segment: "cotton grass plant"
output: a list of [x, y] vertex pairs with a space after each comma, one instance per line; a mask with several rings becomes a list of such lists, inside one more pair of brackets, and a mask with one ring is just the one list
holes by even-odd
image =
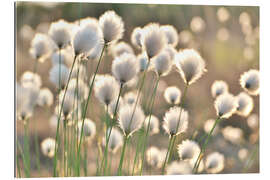
[[[31, 177], [31, 171], [34, 166], [31, 161], [29, 126], [30, 119], [35, 118], [35, 107], [46, 109], [51, 130], [56, 138], [46, 137], [38, 145], [44, 157], [52, 160], [52, 173], [54, 177], [62, 176], [67, 177], [95, 174], [99, 176], [116, 175], [140, 175], [153, 172], [164, 175], [207, 173], [221, 173], [226, 166], [226, 156], [209, 148], [209, 153], [207, 147], [212, 137], [221, 134], [220, 138], [240, 147], [245, 141], [244, 132], [241, 128], [228, 125], [224, 126], [219, 124], [222, 120], [228, 119], [235, 115], [240, 118], [246, 118], [248, 127], [254, 133], [258, 132], [259, 124], [257, 114], [252, 112], [257, 103], [253, 98], [259, 94], [259, 70], [252, 69], [241, 74], [239, 86], [243, 90], [234, 95], [229, 90], [230, 80], [215, 80], [208, 88], [209, 97], [214, 97], [212, 108], [216, 111], [216, 118], [203, 121], [198, 127], [198, 131], [190, 135], [195, 122], [193, 107], [197, 109], [197, 105], [192, 103], [194, 97], [187, 98], [188, 88], [196, 82], [199, 86], [200, 80], [207, 71], [205, 58], [212, 58], [206, 54], [204, 50], [195, 46], [196, 38], [208, 28], [206, 20], [198, 16], [193, 17], [190, 23], [190, 30], [183, 30], [179, 33], [177, 26], [155, 22], [151, 22], [143, 26], [134, 26], [130, 34], [130, 43], [121, 39], [126, 36], [123, 19], [115, 12], [110, 10], [103, 13], [98, 19], [93, 17], [81, 18], [73, 22], [68, 22], [62, 18], [47, 25], [48, 34], [36, 33], [30, 43], [30, 54], [35, 61], [32, 71], [27, 71], [22, 74], [16, 85], [17, 94], [16, 101], [17, 118], [24, 126], [24, 145], [22, 149], [18, 140], [16, 144], [22, 158], [25, 177]], [[50, 90], [42, 84], [43, 77], [38, 74], [37, 64], [50, 58], [49, 80], [55, 90]], [[218, 10], [217, 15], [219, 23], [225, 23], [230, 17], [229, 12], [224, 8]], [[111, 60], [111, 67], [110, 71], [99, 73], [100, 65], [106, 51], [105, 65]], [[251, 25], [250, 19], [247, 14], [242, 14], [240, 23], [243, 29]], [[167, 148], [160, 147], [160, 142], [155, 140], [163, 134], [169, 137], [164, 144], [168, 144]], [[147, 75], [153, 73], [152, 86], [148, 86]], [[169, 81], [175, 70], [179, 82]], [[40, 157], [36, 148], [35, 163], [38, 168]], [[157, 100], [161, 95], [166, 106]], [[248, 30], [244, 30], [245, 37], [250, 34]], [[22, 169], [17, 161], [17, 169]], [[183, 87], [178, 84], [183, 80]], [[148, 96], [144, 88], [148, 88]]]

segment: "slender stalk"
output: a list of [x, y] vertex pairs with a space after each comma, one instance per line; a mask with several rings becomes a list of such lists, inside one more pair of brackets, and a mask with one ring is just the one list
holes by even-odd
[[167, 163], [170, 163], [172, 156], [173, 152], [172, 154], [172, 150], [174, 146], [177, 136], [176, 135], [171, 138], [173, 138], [171, 147], [169, 151], [169, 154]]
[[142, 175], [143, 166], [144, 162], [145, 151], [146, 149], [148, 136], [150, 128], [150, 124], [152, 113], [155, 100], [157, 89], [159, 83], [160, 77], [159, 75], [157, 78], [157, 79], [155, 87], [153, 93], [154, 94], [153, 97], [150, 110], [149, 119], [147, 127], [146, 134], [144, 139], [145, 139], [143, 146], [142, 157], [142, 162], [141, 166], [140, 175]]
[[169, 142], [168, 147], [164, 161], [162, 169], [162, 175], [164, 175], [166, 164], [169, 153], [171, 148], [173, 136], [170, 136], [169, 138]]
[[[56, 140], [55, 150], [54, 159], [53, 176], [56, 177], [57, 175], [56, 169], [57, 165], [57, 156], [58, 152], [59, 138], [59, 132], [60, 120], [62, 111], [65, 98], [68, 87], [70, 80], [71, 76], [74, 66], [77, 56], [75, 55], [71, 68], [71, 70], [70, 70], [67, 82], [67, 85], [65, 87], [64, 93], [62, 101], [59, 112], [58, 120], [57, 123], [56, 136], [55, 140]], [[60, 99], [59, 100], [60, 102]]]
[[[21, 146], [17, 140], [17, 146], [22, 157], [24, 168], [24, 172], [26, 176], [26, 177], [30, 177], [30, 172], [28, 168], [27, 167], [27, 161], [24, 153]], [[18, 161], [17, 163], [19, 163]]]
[[25, 163], [28, 174], [27, 172], [26, 177], [30, 177], [30, 171], [31, 167], [30, 158], [29, 140], [28, 131], [28, 120], [25, 120], [24, 125], [24, 145], [25, 161], [27, 163]]
[[247, 162], [242, 171], [244, 173], [248, 172], [247, 171], [250, 167], [250, 166], [254, 159], [256, 154], [257, 154], [259, 149], [258, 145], [257, 145], [251, 155]]
[[[87, 169], [88, 159], [87, 146], [87, 142], [84, 142], [84, 148], [83, 146], [84, 150], [84, 174], [86, 177], [88, 173], [87, 172], [88, 167]], [[84, 139], [85, 141], [85, 137], [84, 135]]]
[[97, 73], [103, 56], [104, 50], [105, 50], [107, 46], [108, 45], [104, 44], [99, 60], [93, 77], [90, 87], [89, 91], [88, 96], [85, 107], [83, 111], [82, 120], [82, 129], [80, 134], [79, 143], [77, 154], [78, 160], [77, 165], [78, 163], [77, 172], [78, 177], [80, 173], [80, 155], [82, 139], [84, 129], [83, 126], [84, 128], [84, 123], [86, 116], [86, 114], [87, 110], [91, 95], [93, 87], [93, 86], [96, 76]]
[[64, 177], [68, 176], [67, 175], [67, 148], [68, 150], [67, 145], [67, 121], [66, 123], [67, 119], [65, 118], [63, 122], [63, 125], [64, 129], [63, 127], [64, 135]]
[[210, 139], [215, 128], [220, 121], [221, 119], [220, 117], [216, 117], [218, 118], [216, 119], [214, 124], [211, 129], [211, 130], [208, 134], [206, 140], [205, 140], [201, 150], [194, 165], [193, 169], [193, 173], [196, 173], [201, 161], [207, 145]]
[[120, 161], [117, 174], [119, 176], [121, 176], [122, 172], [122, 169], [124, 157], [126, 146], [128, 138], [126, 135], [124, 138], [124, 142], [121, 155]]
[[[105, 172], [106, 167], [107, 169], [107, 159], [108, 149], [108, 145], [109, 141], [113, 126], [114, 126], [115, 120], [116, 115], [119, 103], [119, 102], [123, 88], [124, 84], [121, 83], [120, 86], [120, 88], [116, 103], [116, 105], [113, 116], [109, 131], [108, 135], [106, 137], [106, 143], [105, 148], [104, 155], [102, 159], [101, 168], [100, 166], [101, 170], [100, 168], [101, 171], [103, 167], [103, 163], [105, 159], [105, 163], [104, 172]], [[106, 132], [107, 134], [107, 129]]]
[[136, 148], [136, 153], [134, 159], [132, 173], [132, 177], [134, 175], [136, 163], [137, 163], [137, 159], [140, 151], [139, 151], [141, 147], [141, 143], [143, 135], [143, 132], [139, 132], [138, 137], [138, 142]]

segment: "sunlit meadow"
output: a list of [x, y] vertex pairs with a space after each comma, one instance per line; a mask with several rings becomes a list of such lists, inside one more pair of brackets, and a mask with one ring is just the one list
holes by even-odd
[[259, 173], [259, 7], [168, 5], [72, 3], [50, 3], [16, 2], [16, 163], [16, 177], [114, 176], [169, 175], [192, 174]]

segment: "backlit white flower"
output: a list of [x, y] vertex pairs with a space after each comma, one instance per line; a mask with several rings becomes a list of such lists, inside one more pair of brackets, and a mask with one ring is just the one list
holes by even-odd
[[[173, 136], [173, 135], [177, 135], [181, 133], [185, 132], [188, 126], [188, 112], [185, 110], [179, 107], [172, 107], [165, 113], [163, 125], [164, 130], [170, 135]], [[179, 119], [180, 111], [183, 111], [181, 112], [181, 116]], [[177, 123], [178, 125], [178, 129], [176, 129], [177, 127]]]
[[245, 117], [248, 116], [253, 109], [254, 105], [253, 100], [247, 93], [243, 92], [240, 93], [240, 94], [236, 96], [236, 99], [238, 103], [238, 105], [236, 113], [240, 115]]
[[39, 106], [48, 106], [48, 107], [52, 105], [53, 103], [53, 95], [51, 91], [47, 88], [42, 88], [39, 93], [37, 102]]
[[114, 11], [107, 11], [102, 15], [100, 16], [99, 21], [99, 26], [101, 27], [103, 34], [103, 36], [106, 44], [107, 43], [114, 42], [122, 38], [123, 37], [124, 29], [124, 24], [121, 17], [117, 15]]
[[175, 86], [169, 86], [171, 87], [167, 87], [164, 92], [164, 97], [167, 102], [167, 103], [172, 104], [178, 104], [180, 103], [181, 95], [181, 91]]
[[28, 87], [32, 87], [34, 86], [38, 88], [40, 88], [42, 84], [42, 82], [41, 77], [37, 74], [29, 71], [25, 71], [22, 75], [20, 79], [21, 85], [26, 88]]
[[99, 43], [98, 43], [89, 53], [87, 57], [88, 60], [98, 60], [100, 57], [102, 52], [103, 46], [103, 44]]
[[109, 105], [113, 100], [117, 98], [119, 92], [120, 86], [119, 88], [119, 83], [117, 82], [113, 76], [109, 75], [104, 75], [104, 76], [96, 81], [94, 85], [95, 95], [101, 103], [104, 103], [105, 105]]
[[198, 33], [202, 32], [205, 28], [206, 25], [204, 20], [200, 17], [198, 16], [196, 16], [192, 18], [190, 25], [191, 30], [196, 33]]
[[[142, 107], [138, 106], [135, 109], [135, 113], [134, 110], [134, 106], [123, 106], [119, 111], [119, 123], [120, 127], [123, 131], [125, 135], [126, 136], [130, 136], [141, 127], [145, 118], [144, 113], [141, 108]], [[132, 117], [133, 114], [133, 119]], [[134, 115], [133, 113], [134, 111]]]
[[[84, 121], [84, 126], [83, 133], [86, 139], [87, 138], [89, 140], [93, 138], [95, 136], [96, 132], [96, 127], [95, 123], [91, 120], [86, 118]], [[82, 127], [82, 121], [78, 121], [78, 132], [79, 134], [78, 133], [79, 137], [78, 135], [79, 138], [81, 133]]]
[[112, 53], [113, 56], [115, 57], [119, 56], [124, 53], [127, 53], [134, 54], [134, 52], [131, 46], [127, 43], [122, 41], [123, 42], [116, 43], [118, 44], [113, 44], [111, 48], [110, 49]]
[[216, 82], [215, 80], [211, 87], [211, 92], [213, 97], [215, 98], [220, 95], [226, 93], [228, 93], [229, 89], [228, 84], [224, 81], [220, 80], [216, 80]]
[[[108, 147], [109, 151], [110, 151], [114, 154], [116, 153], [119, 148], [123, 145], [123, 136], [117, 128], [113, 128], [111, 131], [111, 133], [108, 143]], [[106, 140], [104, 137], [103, 139], [103, 143], [105, 146], [106, 142]]]
[[41, 143], [41, 150], [44, 155], [50, 158], [54, 157], [55, 151], [55, 146], [56, 144], [55, 139], [51, 138], [48, 138], [44, 139]]
[[210, 154], [206, 157], [206, 159], [205, 164], [207, 172], [210, 173], [217, 173], [221, 172], [224, 168], [225, 159], [223, 154], [222, 154], [218, 152], [214, 152]]
[[259, 118], [257, 114], [252, 114], [248, 117], [247, 122], [248, 126], [252, 129], [254, 130], [258, 128], [259, 126]]
[[140, 72], [142, 72], [146, 70], [148, 65], [149, 60], [148, 62], [147, 54], [146, 53], [142, 53], [137, 56], [137, 61], [139, 61], [140, 68]]
[[[208, 119], [204, 124], [204, 131], [207, 133], [209, 133], [211, 130], [215, 122], [215, 120], [213, 119]], [[218, 133], [219, 129], [218, 123], [213, 131], [212, 135], [216, 135]]]
[[175, 55], [175, 62], [177, 69], [181, 75], [185, 83], [189, 85], [193, 83], [200, 78], [205, 71], [206, 71], [205, 67], [205, 63], [204, 61], [198, 52], [192, 49], [186, 49], [182, 51], [181, 51]]
[[71, 94], [72, 94], [76, 97], [77, 97], [77, 93], [78, 93], [78, 97], [84, 99], [86, 99], [88, 95], [88, 87], [86, 83], [80, 79], [78, 79], [78, 82], [76, 78], [72, 78], [69, 83], [69, 85], [67, 91], [68, 92]]
[[170, 57], [170, 58], [173, 62], [175, 56], [177, 53], [176, 49], [172, 46], [170, 45], [166, 45], [163, 50], [164, 51], [168, 53]]
[[[59, 88], [62, 89], [64, 88], [67, 82], [69, 74], [69, 70], [65, 65], [61, 64], [57, 64], [53, 66], [50, 71], [49, 74], [50, 81], [59, 89]], [[59, 78], [60, 80], [60, 88], [59, 85]], [[60, 73], [60, 78], [59, 76]]]
[[44, 62], [49, 55], [51, 51], [51, 42], [48, 36], [44, 34], [38, 33], [34, 36], [34, 37], [32, 41], [31, 42], [30, 53], [33, 58], [40, 61], [40, 62]]
[[187, 162], [183, 161], [177, 162], [178, 161], [173, 161], [172, 163], [168, 165], [167, 170], [167, 175], [177, 175], [186, 174], [190, 174], [192, 173], [192, 169], [191, 165]]
[[167, 45], [167, 41], [165, 33], [161, 30], [159, 24], [153, 23], [151, 23], [143, 28], [143, 33], [141, 38], [141, 42], [143, 50], [147, 53], [149, 59], [150, 59], [160, 53], [165, 46]]
[[[59, 95], [59, 99], [61, 103], [63, 102], [62, 112], [65, 119], [65, 121], [67, 117], [71, 114], [73, 110], [74, 100], [74, 94], [72, 93], [67, 92], [64, 99], [63, 99], [64, 95], [64, 90], [62, 90]], [[64, 100], [64, 103], [63, 101]]]
[[171, 70], [173, 62], [172, 61], [170, 58], [170, 56], [168, 52], [167, 51], [163, 51], [157, 55], [154, 57], [153, 57], [151, 62], [154, 70], [157, 74], [159, 76], [166, 76]]
[[232, 94], [226, 93], [217, 97], [214, 103], [214, 104], [216, 111], [217, 115], [222, 118], [229, 118], [236, 110], [238, 105], [236, 99]]
[[123, 84], [126, 83], [135, 77], [139, 70], [139, 65], [137, 60], [136, 62], [136, 56], [132, 54], [126, 53], [125, 53], [117, 57], [113, 60], [112, 67], [112, 72], [114, 76], [119, 82]]
[[137, 27], [133, 29], [131, 36], [131, 42], [135, 47], [140, 48], [142, 47], [141, 40], [142, 32], [142, 28], [138, 27]]
[[93, 20], [92, 22], [88, 22], [88, 23], [82, 26], [78, 27], [78, 29], [75, 34], [73, 38], [72, 44], [74, 49], [74, 52], [76, 56], [82, 54], [83, 54], [87, 55], [96, 45], [101, 43], [102, 45], [102, 33], [97, 22]]
[[230, 18], [230, 14], [228, 10], [224, 7], [222, 7], [218, 9], [217, 14], [218, 20], [221, 22], [225, 22]]
[[[110, 103], [108, 108], [109, 108], [108, 110], [111, 117], [112, 119], [113, 117], [116, 109], [117, 99], [116, 97], [111, 103]], [[123, 106], [124, 104], [125, 106], [125, 104], [121, 97], [120, 96], [119, 101], [117, 107], [116, 115]]]
[[258, 95], [259, 93], [259, 71], [254, 69], [252, 69], [242, 74], [240, 78], [240, 83], [243, 89], [249, 93], [249, 94], [254, 95]]
[[170, 25], [164, 25], [160, 27], [163, 32], [165, 33], [167, 41], [168, 44], [173, 46], [174, 48], [177, 45], [178, 41], [178, 33], [174, 26]]
[[188, 160], [186, 161], [192, 160], [193, 162], [193, 159], [197, 159], [197, 158], [200, 153], [200, 148], [198, 144], [194, 141], [190, 140], [183, 140], [181, 144], [178, 145], [178, 154], [181, 160]]
[[226, 127], [222, 129], [222, 133], [224, 138], [230, 142], [234, 144], [240, 144], [243, 138], [243, 133], [242, 129], [230, 126], [226, 126]]
[[[134, 91], [129, 91], [131, 92], [127, 92], [124, 96], [123, 98], [125, 103], [131, 105], [135, 104], [138, 94], [138, 92]], [[138, 101], [139, 105], [140, 103], [140, 98]]]
[[51, 57], [52, 63], [54, 65], [59, 64], [60, 61], [60, 64], [64, 64], [69, 67], [71, 67], [72, 64], [74, 59], [74, 54], [72, 53], [73, 51], [69, 48], [65, 49], [61, 49], [59, 52], [59, 50], [53, 53]]
[[51, 38], [55, 43], [58, 47], [60, 49], [64, 47], [68, 44], [70, 43], [71, 37], [70, 27], [69, 23], [62, 19], [59, 20], [51, 23], [48, 33]]
[[151, 147], [149, 147], [146, 152], [146, 160], [149, 165], [156, 168], [161, 168], [163, 163], [162, 158], [160, 155], [160, 151], [157, 147], [153, 146]]
[[[149, 134], [152, 135], [159, 133], [159, 120], [156, 116], [152, 115], [151, 115], [151, 120], [150, 117], [150, 116], [148, 116], [145, 118], [144, 125], [145, 130], [147, 130], [148, 126], [148, 123], [149, 125]], [[150, 124], [149, 124], [149, 120], [150, 120]]]

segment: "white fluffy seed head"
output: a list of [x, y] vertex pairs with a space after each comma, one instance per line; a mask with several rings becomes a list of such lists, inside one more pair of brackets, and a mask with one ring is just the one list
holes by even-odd
[[112, 45], [110, 49], [113, 56], [113, 57], [117, 57], [124, 53], [127, 53], [134, 54], [134, 52], [132, 48], [128, 43], [122, 41], [118, 43]]
[[[116, 110], [117, 99], [116, 97], [109, 105], [109, 109], [108, 110], [111, 117], [112, 118], [113, 118], [115, 110]], [[117, 106], [117, 111], [116, 111], [117, 115], [119, 111], [123, 106], [124, 105], [126, 104], [124, 102], [121, 96], [120, 98]]]
[[[135, 104], [137, 96], [138, 96], [138, 92], [136, 91], [129, 91], [131, 92], [127, 92], [124, 96], [123, 98], [125, 103], [129, 105], [131, 105]], [[138, 101], [139, 105], [140, 103], [140, 98]]]
[[242, 92], [236, 96], [236, 99], [238, 103], [238, 105], [236, 113], [241, 116], [247, 117], [251, 112], [253, 109], [254, 105], [253, 100], [247, 93], [243, 92]]
[[[61, 103], [63, 102], [62, 112], [63, 114], [63, 116], [66, 120], [70, 114], [71, 114], [73, 110], [74, 100], [74, 94], [72, 93], [66, 92], [65, 99], [62, 98], [64, 98], [64, 90], [63, 90], [60, 92], [59, 99]], [[64, 102], [62, 101], [64, 100]], [[62, 116], [62, 114], [60, 115]]]
[[[109, 151], [113, 153], [114, 154], [116, 153], [119, 148], [123, 145], [123, 136], [120, 131], [116, 128], [114, 128], [111, 130], [111, 134], [108, 142], [108, 147]], [[104, 136], [103, 141], [103, 145], [105, 145], [106, 144], [106, 140]]]
[[152, 146], [148, 148], [146, 152], [146, 160], [149, 165], [156, 168], [161, 168], [163, 163], [162, 156], [160, 154], [161, 152], [160, 151], [157, 147], [153, 146]]
[[139, 70], [139, 65], [137, 60], [136, 62], [136, 56], [132, 54], [126, 53], [125, 53], [115, 58], [112, 64], [112, 72], [114, 76], [120, 83], [124, 84], [126, 83], [135, 77]]
[[149, 63], [147, 56], [148, 55], [144, 52], [142, 53], [137, 56], [137, 60], [139, 63], [140, 68], [140, 72], [142, 72], [146, 70], [148, 65], [148, 61]]
[[41, 87], [42, 83], [41, 77], [37, 74], [29, 71], [25, 71], [22, 75], [20, 79], [21, 85], [26, 88], [29, 87], [34, 87], [32, 86], [39, 88]]
[[165, 33], [161, 30], [159, 24], [153, 23], [151, 23], [143, 28], [143, 34], [142, 32], [141, 42], [143, 50], [147, 53], [148, 58], [150, 59], [160, 53], [165, 46], [167, 45], [167, 41]]
[[189, 85], [193, 83], [201, 77], [206, 70], [205, 67], [205, 63], [204, 61], [198, 52], [192, 49], [186, 49], [182, 51], [181, 51], [175, 55], [175, 62], [177, 69], [179, 72], [185, 83]]
[[123, 22], [121, 17], [114, 12], [115, 11], [109, 10], [111, 11], [107, 11], [102, 15], [100, 16], [99, 21], [99, 26], [101, 27], [103, 34], [103, 36], [106, 44], [107, 43], [115, 42], [117, 41], [123, 37], [124, 29], [124, 22]]
[[250, 128], [254, 130], [258, 128], [259, 126], [259, 118], [257, 114], [253, 114], [249, 116], [247, 120], [247, 123]]
[[229, 118], [234, 112], [235, 114], [238, 105], [236, 99], [232, 94], [226, 93], [217, 97], [214, 103], [217, 115], [218, 116], [221, 118]]
[[59, 20], [51, 23], [48, 33], [51, 38], [57, 46], [60, 49], [64, 47], [70, 43], [72, 34], [71, 33], [71, 28], [69, 23], [62, 19]]
[[175, 56], [177, 53], [176, 49], [172, 46], [170, 45], [166, 45], [163, 50], [163, 51], [167, 52], [170, 56], [170, 59], [173, 61], [175, 57]]
[[[209, 133], [211, 130], [215, 122], [215, 120], [213, 119], [208, 119], [204, 124], [204, 131], [207, 133]], [[215, 128], [213, 131], [212, 135], [216, 135], [217, 134], [219, 130], [219, 126], [217, 124]]]
[[222, 94], [227, 93], [228, 93], [229, 89], [228, 84], [224, 81], [220, 80], [216, 80], [216, 82], [215, 80], [211, 87], [211, 93], [214, 98], [215, 98]]
[[243, 139], [243, 133], [242, 129], [230, 126], [226, 126], [226, 127], [222, 129], [222, 134], [225, 139], [230, 142], [234, 144], [240, 144]]
[[119, 91], [119, 84], [115, 79], [113, 76], [109, 75], [104, 75], [100, 78], [97, 79], [99, 80], [96, 80], [94, 85], [95, 95], [100, 102], [106, 105], [109, 105], [113, 100], [117, 98]]
[[[149, 134], [152, 135], [159, 133], [159, 120], [156, 116], [152, 115], [151, 115], [151, 120], [150, 117], [150, 116], [148, 116], [145, 118], [144, 125], [145, 130], [147, 130], [148, 126], [148, 123], [149, 125]], [[150, 124], [149, 124], [149, 120], [150, 120]]]
[[103, 46], [103, 44], [102, 43], [98, 43], [89, 53], [87, 56], [87, 59], [90, 60], [98, 60], [102, 52]]
[[88, 95], [88, 87], [86, 83], [84, 83], [84, 81], [79, 78], [77, 82], [77, 78], [72, 78], [69, 83], [69, 85], [67, 91], [68, 92], [71, 94], [74, 94], [74, 96], [77, 96], [77, 92], [78, 93], [78, 97], [84, 99], [86, 99]]
[[54, 65], [55, 65], [59, 64], [60, 61], [60, 64], [65, 64], [66, 66], [71, 67], [72, 64], [74, 59], [74, 55], [72, 50], [70, 49], [72, 48], [68, 48], [64, 49], [61, 49], [59, 52], [59, 50], [53, 53], [51, 57], [52, 63]]
[[137, 27], [133, 29], [131, 36], [131, 42], [136, 48], [140, 49], [142, 46], [141, 42], [142, 32], [143, 32], [142, 29], [143, 28]]
[[40, 106], [45, 106], [50, 107], [53, 103], [53, 95], [51, 91], [47, 88], [42, 88], [39, 93], [37, 103]]
[[[140, 106], [137, 106], [135, 110], [136, 111], [134, 111], [134, 106], [124, 106], [126, 107], [122, 107], [119, 111], [119, 123], [120, 127], [123, 131], [125, 135], [126, 136], [130, 136], [141, 127], [145, 118], [144, 112], [143, 111]], [[132, 117], [132, 113], [133, 115], [133, 119]], [[134, 115], [133, 112], [133, 110], [134, 112]]]
[[224, 7], [222, 7], [218, 9], [217, 13], [217, 17], [220, 22], [225, 22], [230, 18], [230, 14], [228, 10]]
[[[86, 138], [88, 139], [86, 140], [91, 140], [96, 134], [96, 127], [95, 123], [91, 120], [86, 118], [84, 122], [84, 126], [83, 133], [85, 137]], [[79, 138], [81, 133], [82, 127], [82, 120], [78, 121], [78, 132]]]
[[191, 30], [196, 33], [198, 33], [202, 32], [205, 28], [206, 25], [204, 20], [200, 17], [198, 16], [196, 16], [192, 18], [190, 25]]
[[[49, 74], [50, 81], [54, 84], [57, 89], [63, 89], [65, 86], [67, 82], [69, 73], [69, 70], [65, 65], [61, 64], [57, 64], [53, 66], [50, 71]], [[59, 85], [59, 80], [60, 82], [60, 88]], [[60, 73], [60, 78], [59, 76]]]
[[170, 56], [168, 52], [167, 51], [163, 51], [159, 53], [159, 54], [152, 58], [151, 64], [154, 70], [157, 74], [159, 76], [166, 76], [171, 70], [173, 62], [172, 61], [170, 58]]
[[198, 144], [194, 141], [190, 140], [185, 140], [183, 141], [182, 142], [182, 143], [178, 145], [178, 154], [181, 160], [190, 161], [194, 161], [194, 159], [196, 159], [200, 153], [200, 148]]
[[93, 20], [81, 26], [79, 26], [75, 33], [73, 38], [72, 45], [73, 46], [75, 55], [85, 54], [86, 56], [95, 46], [96, 48], [97, 44], [102, 44], [102, 33], [100, 28], [97, 22]]
[[54, 157], [55, 151], [55, 139], [51, 138], [48, 138], [44, 139], [41, 143], [41, 150], [44, 155], [50, 158]]
[[206, 169], [208, 173], [217, 173], [221, 172], [224, 168], [225, 159], [223, 154], [222, 154], [218, 152], [214, 152], [210, 154], [206, 157], [205, 166], [206, 164]]
[[242, 74], [240, 78], [240, 84], [244, 90], [248, 92], [251, 95], [258, 95], [259, 93], [259, 71], [254, 69], [252, 69]]
[[167, 103], [175, 105], [180, 103], [181, 96], [181, 92], [180, 89], [175, 86], [169, 86], [171, 87], [167, 87], [164, 92], [164, 97]]
[[164, 25], [160, 27], [163, 32], [165, 33], [167, 42], [168, 44], [173, 46], [173, 47], [177, 46], [178, 40], [178, 33], [174, 26], [170, 25]]
[[[179, 133], [183, 133], [187, 130], [188, 124], [188, 112], [185, 110], [179, 107], [172, 107], [166, 112], [164, 118], [163, 127], [166, 132], [167, 133], [171, 136], [181, 134]], [[181, 113], [180, 122], [179, 120], [180, 111], [182, 111]], [[178, 125], [178, 130], [177, 127], [177, 123]]]
[[32, 41], [31, 42], [31, 46], [29, 51], [31, 55], [34, 59], [41, 61], [39, 62], [44, 62], [50, 54], [51, 52], [52, 47], [51, 45], [51, 41], [47, 35], [39, 33], [36, 33]]
[[191, 174], [192, 172], [192, 168], [190, 164], [190, 163], [184, 161], [176, 162], [178, 161], [173, 161], [172, 163], [168, 165], [167, 170], [167, 175], [176, 175], [187, 174]]

